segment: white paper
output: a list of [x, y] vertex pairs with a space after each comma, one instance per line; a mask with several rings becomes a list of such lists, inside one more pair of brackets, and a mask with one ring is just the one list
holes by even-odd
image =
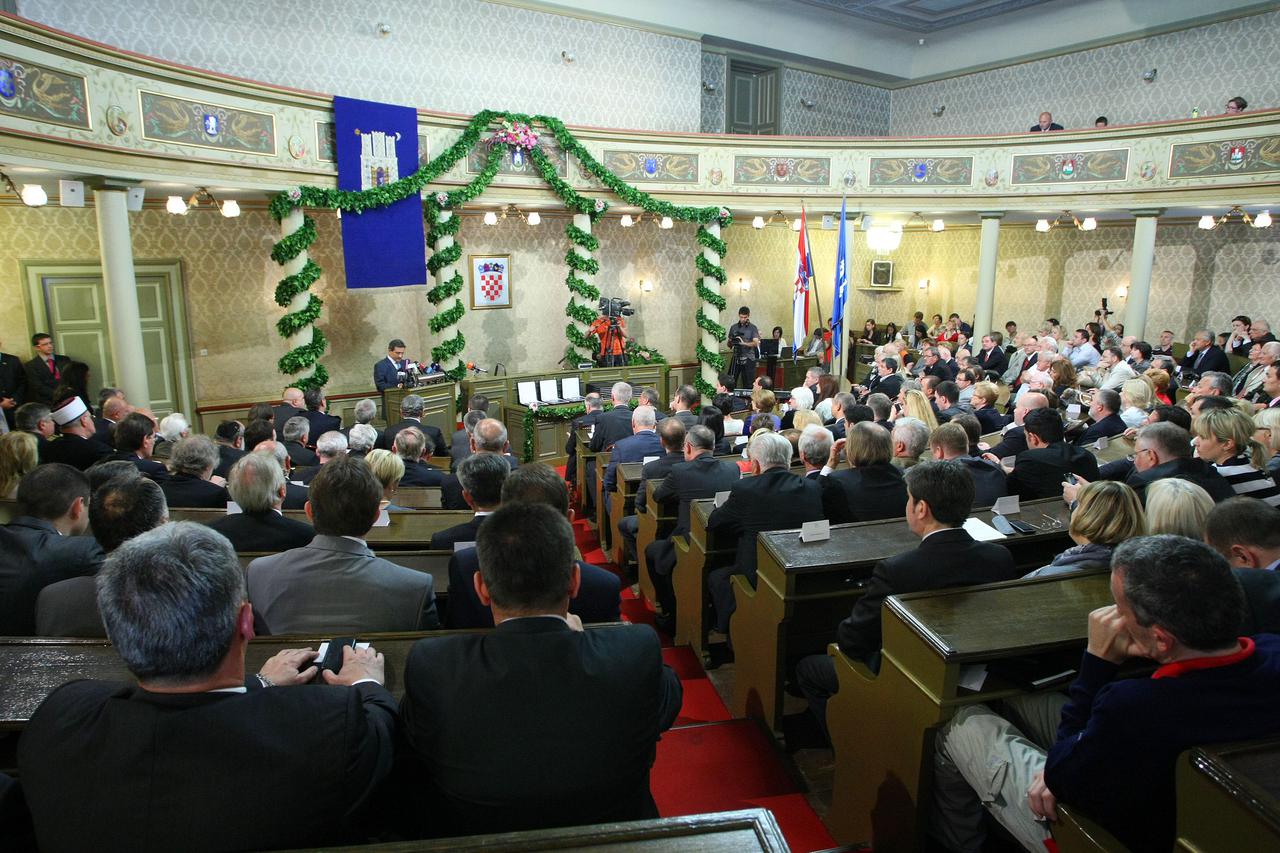
[[557, 389], [557, 383], [555, 379], [539, 380], [538, 387], [539, 391], [538, 395], [540, 400], [544, 402], [554, 402], [559, 400]]
[[1067, 413], [1069, 418], [1073, 420], [1078, 420], [1081, 413], [1081, 406], [1078, 404], [1071, 404], [1067, 406]]
[[987, 523], [979, 519], [972, 517], [966, 520], [963, 526], [964, 530], [969, 533], [971, 537], [977, 541], [995, 541], [1007, 538], [1006, 536]]
[[1017, 495], [1000, 497], [992, 507], [992, 512], [1003, 516], [1014, 515], [1020, 513], [1019, 498]]
[[[317, 656], [315, 660], [318, 662], [323, 661], [327, 654], [329, 644], [327, 641], [320, 643]], [[371, 646], [369, 642], [357, 642], [355, 646], [359, 649], [367, 649]]]
[[290, 483], [297, 486], [305, 486], [306, 484], [299, 480], [291, 480]]
[[242, 513], [241, 507], [234, 501], [228, 501], [226, 505], [226, 513], [229, 515]]
[[1016, 463], [1016, 456], [1007, 456], [1000, 459], [1001, 466], [1007, 469], [1011, 469], [1015, 467]]
[[476, 544], [473, 540], [468, 542], [455, 542], [454, 549], [454, 553], [475, 548]]
[[568, 377], [561, 380], [561, 389], [565, 399], [576, 400], [581, 399], [580, 380], [576, 377]]
[[730, 495], [730, 491], [726, 490], [715, 493], [714, 499], [714, 506], [719, 507], [724, 504]]
[[379, 527], [389, 527], [391, 522], [390, 515], [386, 509], [381, 509], [379, 515], [379, 516], [372, 526], [376, 528]]
[[642, 460], [642, 464], [647, 464], [651, 462], [656, 461], [661, 457], [657, 456], [645, 456]]
[[1105, 436], [1100, 436], [1097, 440], [1095, 444], [1095, 448], [1099, 450], [1104, 450], [1108, 447], [1109, 443], [1109, 439]]
[[806, 543], [810, 543], [827, 540], [831, 539], [830, 526], [830, 522], [826, 519], [822, 519], [803, 523], [801, 529], [801, 540]]
[[520, 404], [527, 406], [538, 400], [536, 382], [528, 381], [517, 382], [518, 400]]
[[985, 664], [961, 665], [958, 680], [958, 686], [975, 692], [981, 690], [987, 676], [987, 668]]

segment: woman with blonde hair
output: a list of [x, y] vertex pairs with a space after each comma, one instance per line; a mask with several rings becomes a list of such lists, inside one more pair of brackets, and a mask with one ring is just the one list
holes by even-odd
[[0, 499], [15, 499], [18, 483], [26, 474], [35, 469], [38, 463], [38, 446], [35, 436], [27, 432], [9, 432], [0, 437]]
[[1187, 480], [1172, 477], [1158, 480], [1148, 485], [1145, 491], [1145, 507], [1148, 535], [1172, 534], [1203, 540], [1206, 520], [1214, 505], [1213, 500], [1202, 487]]
[[1167, 371], [1157, 368], [1149, 368], [1143, 375], [1152, 381], [1155, 398], [1164, 405], [1174, 405], [1173, 397], [1169, 394], [1170, 380], [1170, 375]]
[[922, 390], [911, 389], [902, 392], [903, 401], [902, 410], [902, 415], [916, 418], [924, 422], [931, 432], [938, 428], [938, 421], [933, 409]]
[[1236, 495], [1248, 496], [1262, 500], [1271, 506], [1280, 507], [1280, 489], [1274, 479], [1266, 473], [1267, 453], [1259, 442], [1254, 439], [1254, 419], [1238, 408], [1205, 410], [1193, 420], [1192, 428], [1198, 457], [1213, 464], [1218, 473], [1230, 483]]
[[984, 434], [1000, 431], [1006, 422], [1006, 418], [999, 413], [996, 407], [999, 397], [999, 388], [995, 383], [988, 381], [980, 381], [973, 386], [973, 394], [970, 401], [974, 416], [978, 419]]
[[382, 509], [389, 511], [409, 511], [409, 508], [398, 506], [393, 502], [405, 470], [403, 460], [396, 454], [388, 450], [376, 449], [368, 452], [364, 458], [366, 463], [383, 488], [383, 499], [380, 505]]
[[1254, 440], [1258, 442], [1270, 456], [1266, 463], [1265, 470], [1280, 485], [1280, 408], [1269, 408], [1257, 412], [1254, 416]]
[[795, 412], [791, 428], [802, 432], [808, 426], [813, 425], [822, 426], [823, 422], [816, 412], [807, 409], [803, 409]]
[[1069, 526], [1069, 536], [1076, 544], [1058, 555], [1050, 564], [1030, 573], [1025, 577], [1035, 577], [1077, 571], [1109, 568], [1113, 548], [1130, 538], [1145, 535], [1147, 526], [1146, 514], [1135, 491], [1126, 484], [1114, 481], [1100, 480], [1086, 485], [1078, 491]]
[[757, 388], [751, 394], [752, 413], [747, 419], [743, 432], [749, 435], [757, 428], [765, 423], [769, 424], [773, 431], [779, 431], [781, 418], [773, 414], [776, 404], [776, 397], [772, 390]]
[[1136, 428], [1141, 426], [1145, 423], [1151, 407], [1153, 398], [1152, 384], [1147, 380], [1142, 378], [1136, 378], [1125, 381], [1120, 388], [1121, 407], [1120, 416], [1128, 428]]

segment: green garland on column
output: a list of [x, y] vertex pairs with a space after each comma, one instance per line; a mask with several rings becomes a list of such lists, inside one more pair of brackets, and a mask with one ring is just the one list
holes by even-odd
[[[295, 385], [305, 391], [313, 387], [323, 387], [328, 381], [327, 369], [317, 362], [326, 349], [326, 339], [317, 327], [309, 343], [293, 348], [278, 360], [278, 368], [282, 373], [293, 375], [315, 365], [311, 374], [296, 381]], [[295, 259], [313, 244], [317, 236], [316, 223], [306, 215], [299, 229], [285, 236], [273, 246], [272, 257], [278, 264], [283, 265]], [[298, 273], [282, 278], [277, 284], [274, 297], [279, 306], [288, 307], [296, 296], [308, 290], [319, 279], [322, 269], [309, 258]], [[298, 311], [285, 314], [277, 322], [276, 328], [281, 337], [287, 339], [313, 325], [320, 315], [323, 302], [316, 294], [310, 294], [306, 305]]]
[[[700, 224], [697, 231], [697, 241], [700, 246], [716, 253], [722, 261], [727, 251], [727, 243], [710, 232], [704, 225]], [[694, 316], [698, 327], [711, 335], [718, 341], [725, 341], [727, 329], [706, 315], [701, 305]], [[695, 265], [704, 277], [713, 277], [723, 286], [727, 278], [723, 267], [712, 263], [700, 252], [695, 258]], [[695, 347], [695, 353], [699, 361], [707, 365], [719, 373], [725, 369], [725, 359], [718, 353], [712, 352], [699, 341]], [[706, 286], [700, 277], [695, 280], [695, 291], [703, 302], [723, 311], [728, 303], [724, 298]], [[694, 380], [694, 386], [700, 394], [711, 398], [715, 393], [715, 388], [699, 374]], [[728, 217], [721, 217], [721, 221], [726, 225]]]

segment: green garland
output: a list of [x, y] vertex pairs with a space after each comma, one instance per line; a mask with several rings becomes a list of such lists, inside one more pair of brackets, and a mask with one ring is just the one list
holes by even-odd
[[277, 330], [281, 337], [287, 338], [293, 336], [309, 325], [313, 324], [320, 315], [323, 302], [316, 294], [310, 294], [306, 306], [298, 312], [287, 314], [277, 320]]
[[[548, 406], [540, 406], [536, 409], [526, 409], [523, 415], [522, 422], [524, 436], [522, 462], [533, 462], [534, 450], [535, 420], [559, 421], [570, 420], [586, 413], [585, 403], [574, 403]], [[612, 402], [604, 401], [602, 410], [607, 411], [613, 407]], [[638, 400], [633, 398], [628, 405], [632, 410], [638, 406]]]
[[[317, 363], [325, 349], [325, 339], [319, 329], [314, 329], [311, 343], [290, 349], [277, 363], [281, 372], [293, 375], [315, 365], [311, 374], [296, 381], [294, 385], [305, 391], [314, 387], [323, 387], [328, 381], [327, 369]], [[272, 259], [283, 265], [297, 258], [313, 244], [317, 236], [317, 229], [314, 220], [304, 214], [302, 227], [290, 234], [286, 235], [272, 247]], [[301, 270], [278, 281], [274, 297], [279, 306], [288, 307], [295, 297], [307, 291], [319, 278], [322, 273], [321, 267], [308, 257]], [[299, 311], [286, 314], [277, 321], [277, 334], [287, 339], [314, 325], [320, 314], [323, 301], [311, 293], [305, 306]]]

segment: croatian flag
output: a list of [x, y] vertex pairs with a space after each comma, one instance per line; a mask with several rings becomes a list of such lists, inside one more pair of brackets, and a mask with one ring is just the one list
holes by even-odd
[[847, 266], [846, 233], [846, 201], [842, 197], [842, 206], [838, 237], [832, 330], [832, 337], [834, 356], [840, 356], [844, 335], [843, 331], [848, 279]]
[[801, 222], [797, 251], [797, 272], [794, 283], [793, 304], [793, 339], [795, 343], [792, 354], [798, 358], [801, 343], [809, 332], [809, 298], [810, 282], [813, 277], [813, 270], [804, 209], [802, 207]]

